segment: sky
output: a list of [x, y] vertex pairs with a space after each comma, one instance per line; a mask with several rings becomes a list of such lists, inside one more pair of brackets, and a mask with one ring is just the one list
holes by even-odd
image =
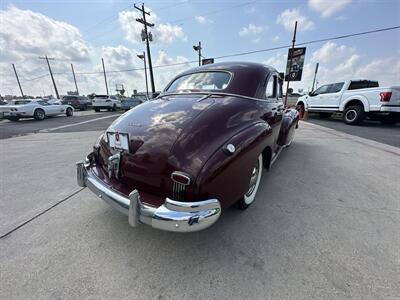
[[[46, 62], [37, 57], [46, 55], [55, 59], [50, 61], [60, 95], [75, 90], [71, 69], [73, 63], [77, 78], [78, 87], [81, 94], [97, 93], [102, 94], [106, 91], [100, 58], [104, 58], [108, 83], [115, 94], [115, 84], [123, 84], [129, 95], [135, 90], [145, 91], [143, 63], [136, 55], [145, 50], [145, 43], [140, 40], [141, 25], [134, 20], [140, 15], [130, 1], [107, 0], [103, 1], [49, 1], [12, 1], [0, 0], [0, 94], [20, 94], [11, 64], [15, 64], [25, 95], [42, 96], [54, 93]], [[203, 49], [203, 56], [208, 58], [290, 45], [293, 33], [294, 21], [298, 20], [298, 31], [296, 39], [298, 43], [400, 25], [400, 1], [357, 0], [251, 1], [202, 1], [188, 0], [166, 1], [145, 1], [145, 6], [150, 13], [148, 20], [156, 25], [151, 29], [153, 37], [151, 48], [156, 90], [162, 90], [168, 82], [181, 72], [197, 65], [197, 54], [191, 47], [201, 41]], [[319, 62], [318, 85], [357, 78], [378, 80], [381, 86], [400, 85], [400, 29], [373, 34], [312, 44], [307, 47], [302, 81], [290, 83], [295, 91], [301, 89], [305, 92], [311, 88], [316, 62]], [[283, 49], [227, 58], [216, 59], [216, 62], [229, 61], [249, 61], [267, 64], [283, 72], [286, 64], [287, 48]], [[182, 63], [168, 68], [162, 65]], [[128, 72], [114, 72], [135, 69]]]

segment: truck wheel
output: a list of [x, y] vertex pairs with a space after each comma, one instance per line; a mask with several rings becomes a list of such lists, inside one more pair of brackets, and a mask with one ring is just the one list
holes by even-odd
[[258, 157], [257, 162], [256, 162], [249, 180], [249, 188], [245, 195], [237, 202], [237, 207], [242, 210], [246, 209], [254, 202], [256, 194], [258, 190], [261, 177], [263, 168], [263, 156], [261, 153]]
[[66, 116], [69, 117], [73, 116], [73, 112], [72, 107], [71, 109], [70, 107], [66, 109]]
[[39, 108], [37, 108], [34, 112], [34, 116], [35, 120], [39, 120], [40, 121], [44, 120], [46, 116], [44, 110], [43, 110]]
[[364, 120], [365, 116], [364, 108], [362, 106], [358, 105], [354, 106], [350, 106], [347, 108], [345, 110], [343, 114], [343, 122], [349, 125], [355, 125], [359, 124]]
[[400, 121], [400, 114], [396, 115], [397, 114], [390, 114], [386, 116], [382, 116], [382, 118], [380, 120], [381, 123], [384, 124], [389, 125], [393, 125]]
[[332, 115], [332, 113], [326, 112], [320, 112], [319, 114], [320, 118], [327, 119], [331, 117]]

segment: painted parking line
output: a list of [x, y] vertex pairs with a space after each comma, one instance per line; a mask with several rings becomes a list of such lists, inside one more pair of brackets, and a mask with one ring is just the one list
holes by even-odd
[[67, 128], [80, 125], [94, 122], [105, 119], [115, 117], [120, 116], [120, 114], [112, 114], [114, 115], [110, 115], [93, 119], [80, 122], [71, 124], [64, 125], [52, 128], [47, 129], [43, 129], [38, 132], [42, 133], [46, 133], [54, 131], [61, 129]]

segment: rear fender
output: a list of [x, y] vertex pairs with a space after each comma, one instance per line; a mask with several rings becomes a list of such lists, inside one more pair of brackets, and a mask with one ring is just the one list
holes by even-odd
[[289, 109], [285, 111], [282, 119], [281, 126], [278, 138], [277, 144], [280, 146], [284, 146], [288, 145], [293, 138], [295, 129], [298, 125], [299, 116], [299, 112], [297, 110], [293, 109]]
[[[236, 134], [222, 145], [205, 164], [199, 173], [197, 178], [198, 196], [202, 199], [206, 199], [213, 197], [219, 200], [223, 208], [229, 207], [243, 196], [248, 189], [250, 176], [257, 158], [267, 146], [272, 147], [273, 143], [273, 136], [271, 127], [265, 122], [260, 122], [253, 125]], [[229, 154], [225, 149], [228, 144], [235, 145], [235, 150], [233, 154]]]

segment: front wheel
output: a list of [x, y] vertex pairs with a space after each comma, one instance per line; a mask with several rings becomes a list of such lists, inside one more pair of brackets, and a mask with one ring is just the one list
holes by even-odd
[[364, 108], [362, 106], [358, 105], [356, 106], [351, 106], [345, 109], [344, 113], [343, 114], [343, 122], [349, 125], [355, 125], [359, 124], [364, 120], [365, 116]]
[[112, 111], [116, 111], [117, 109], [116, 104], [114, 104], [112, 108]]
[[73, 112], [72, 108], [67, 108], [66, 111], [66, 116], [69, 117], [73, 116]]
[[237, 203], [238, 208], [242, 210], [246, 209], [254, 202], [259, 186], [263, 168], [263, 158], [262, 154], [260, 154], [254, 166], [250, 177], [248, 190], [246, 193]]
[[95, 112], [100, 112], [100, 109], [98, 108], [94, 108]]
[[12, 116], [8, 118], [10, 121], [16, 122], [21, 118], [14, 116]]

